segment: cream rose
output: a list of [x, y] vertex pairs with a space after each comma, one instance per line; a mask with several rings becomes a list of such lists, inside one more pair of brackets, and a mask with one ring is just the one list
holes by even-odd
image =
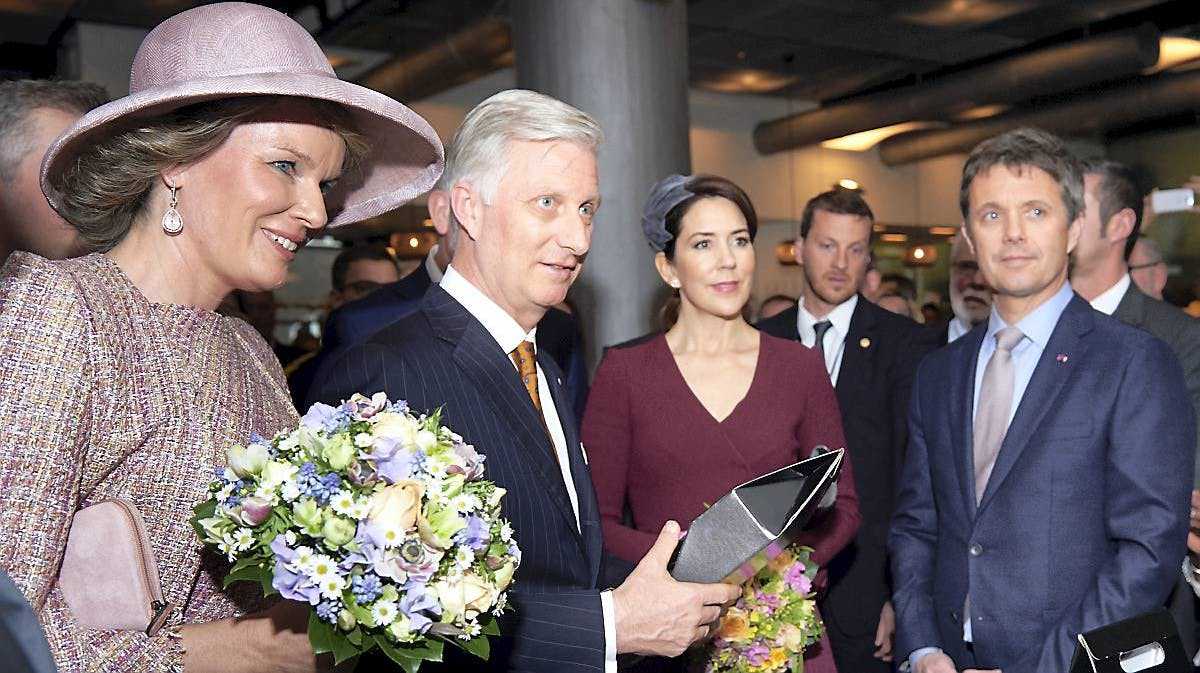
[[465, 573], [460, 581], [454, 582], [443, 580], [435, 582], [432, 586], [438, 597], [443, 609], [443, 621], [453, 621], [460, 615], [470, 619], [490, 609], [495, 603], [498, 597], [498, 592], [492, 585], [473, 573]]
[[390, 530], [407, 532], [415, 529], [421, 519], [421, 501], [424, 494], [424, 484], [414, 480], [401, 480], [386, 487], [372, 496], [368, 523]]
[[406, 446], [410, 447], [416, 444], [418, 435], [421, 429], [417, 421], [403, 414], [388, 412], [378, 413], [374, 418], [373, 431], [377, 437], [386, 437], [396, 439]]

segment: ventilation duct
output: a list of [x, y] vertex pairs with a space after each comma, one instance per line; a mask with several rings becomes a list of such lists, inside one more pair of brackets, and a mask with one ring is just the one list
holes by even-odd
[[497, 19], [486, 19], [473, 24], [419, 52], [387, 62], [370, 73], [361, 83], [366, 86], [405, 102], [417, 101], [511, 65], [512, 61], [512, 44], [510, 27], [507, 22]]
[[758, 152], [769, 154], [814, 144], [827, 140], [907, 121], [950, 118], [956, 114], [981, 105], [1014, 102], [1075, 89], [1136, 74], [1157, 62], [1160, 34], [1153, 26], [1146, 24], [1136, 30], [1095, 37], [1008, 58], [921, 84], [857, 97], [838, 103], [759, 124], [752, 135]]
[[911, 132], [886, 139], [877, 146], [880, 158], [889, 167], [954, 153], [967, 152], [981, 141], [1012, 129], [1024, 126], [1033, 126], [1064, 135], [1094, 134], [1145, 120], [1200, 111], [1200, 70], [1173, 75], [1160, 75], [1123, 86], [1079, 96], [1066, 102], [1033, 110], [959, 124], [947, 129]]

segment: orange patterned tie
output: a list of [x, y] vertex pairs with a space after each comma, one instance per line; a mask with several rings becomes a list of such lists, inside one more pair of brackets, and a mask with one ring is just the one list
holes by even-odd
[[547, 426], [542, 408], [538, 387], [538, 379], [536, 365], [535, 344], [529, 341], [523, 341], [509, 354], [517, 368], [522, 381], [538, 414], [539, 419], [557, 454], [557, 448], [554, 443]]

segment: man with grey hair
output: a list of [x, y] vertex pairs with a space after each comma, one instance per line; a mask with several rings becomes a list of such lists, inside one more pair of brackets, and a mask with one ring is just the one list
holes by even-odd
[[40, 188], [39, 174], [42, 157], [54, 140], [83, 114], [108, 100], [104, 88], [93, 83], [74, 81], [14, 80], [0, 82], [0, 265], [15, 250], [29, 251], [50, 259], [66, 258], [80, 253], [77, 243], [77, 232], [50, 208]]
[[894, 579], [898, 653], [919, 673], [947, 673], [960, 670], [999, 669], [1007, 673], [1059, 672], [1069, 670], [1078, 634], [1161, 607], [1180, 572], [1187, 530], [1196, 424], [1178, 360], [1162, 340], [1093, 310], [1068, 283], [1068, 256], [1078, 243], [1084, 207], [1082, 166], [1060, 139], [1036, 129], [1019, 129], [980, 143], [965, 161], [960, 195], [964, 235], [995, 294], [986, 329], [975, 330], [925, 358], [914, 381], [909, 419], [910, 440], [889, 539]]
[[1141, 233], [1137, 238], [1129, 257], [1128, 263], [1130, 272], [1129, 274], [1134, 283], [1144, 294], [1158, 301], [1163, 301], [1163, 291], [1166, 286], [1168, 274], [1167, 266], [1160, 245], [1154, 240]]
[[[617, 652], [675, 656], [706, 637], [722, 609], [740, 594], [738, 587], [675, 582], [666, 569], [681, 532], [677, 522], [666, 523], [655, 546], [614, 590], [600, 590], [618, 583], [605, 569], [597, 503], [579, 434], [556, 364], [535, 348], [536, 327], [548, 309], [562, 301], [586, 258], [600, 196], [596, 154], [604, 138], [598, 124], [583, 112], [542, 94], [514, 89], [496, 94], [471, 110], [447, 147], [447, 172], [442, 182], [458, 230], [451, 263], [440, 282], [427, 291], [418, 311], [379, 332], [338, 359], [316, 397], [335, 403], [357, 391], [383, 391], [419, 410], [442, 409], [444, 422], [487, 456], [487, 477], [508, 491], [501, 505], [523, 553], [510, 596], [516, 610], [500, 618], [501, 638], [494, 640], [487, 670], [552, 672], [615, 671]], [[450, 670], [467, 670], [471, 663], [448, 651], [445, 666]]]
[[992, 305], [992, 289], [984, 278], [973, 250], [966, 243], [963, 236], [957, 234], [952, 241], [950, 262], [951, 274], [949, 293], [953, 317], [948, 323], [940, 341], [940, 346], [953, 341], [969, 332], [973, 328], [987, 321]]

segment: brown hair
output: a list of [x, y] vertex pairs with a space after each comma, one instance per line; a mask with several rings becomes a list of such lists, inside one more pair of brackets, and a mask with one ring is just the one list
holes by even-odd
[[673, 260], [676, 239], [682, 224], [682, 220], [692, 205], [704, 198], [724, 198], [732, 202], [741, 212], [747, 223], [751, 241], [756, 237], [758, 223], [757, 215], [753, 205], [748, 196], [741, 188], [728, 179], [713, 175], [696, 175], [683, 186], [685, 190], [692, 193], [692, 196], [675, 205], [666, 215], [664, 221], [665, 229], [672, 237], [662, 250], [668, 260]]
[[1028, 167], [1041, 169], [1059, 184], [1063, 201], [1066, 208], [1068, 225], [1074, 221], [1084, 208], [1083, 189], [1083, 171], [1081, 162], [1059, 137], [1036, 128], [1020, 128], [983, 141], [973, 149], [964, 166], [959, 197], [961, 212], [966, 223], [970, 225], [969, 189], [975, 177], [980, 173], [1000, 164], [1013, 170]]
[[[60, 212], [80, 233], [81, 244], [87, 251], [107, 251], [122, 240], [143, 208], [154, 184], [163, 169], [199, 161], [220, 147], [237, 126], [279, 104], [283, 98], [268, 96], [247, 96], [195, 104], [149, 120], [135, 121], [121, 127], [87, 148], [67, 166], [59, 179], [62, 196]], [[357, 166], [368, 150], [365, 140], [354, 130], [348, 113], [341, 106], [323, 101], [298, 98], [316, 112], [322, 123], [342, 137], [346, 146], [343, 170]]]
[[[873, 213], [869, 206], [858, 191], [838, 187], [832, 190], [819, 194], [808, 201], [802, 215], [799, 235], [802, 239], [807, 236], [811, 228], [815, 210], [819, 209], [830, 213], [863, 217], [873, 224], [874, 220]], [[872, 230], [872, 239], [874, 234]]]

